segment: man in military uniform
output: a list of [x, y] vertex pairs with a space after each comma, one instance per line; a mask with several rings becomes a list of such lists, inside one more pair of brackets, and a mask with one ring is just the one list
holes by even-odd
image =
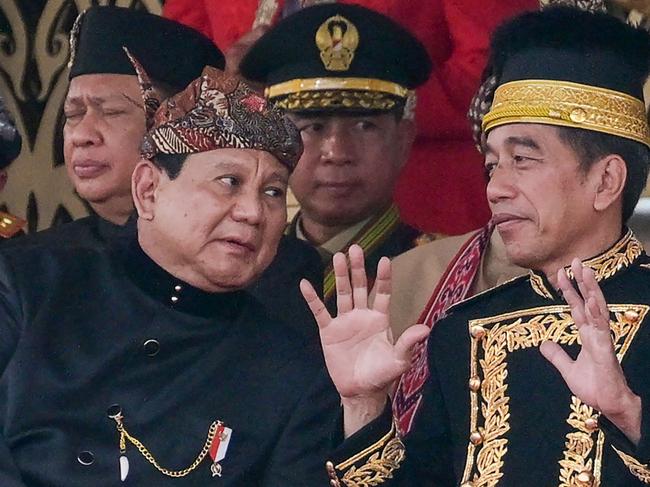
[[408, 104], [409, 92], [426, 81], [431, 71], [431, 63], [424, 46], [407, 31], [385, 16], [357, 5], [328, 4], [308, 7], [284, 19], [258, 40], [242, 60], [240, 71], [247, 79], [265, 84], [267, 97], [286, 110], [301, 131], [305, 151], [290, 181], [291, 188], [302, 208], [287, 231], [318, 246], [326, 265], [324, 295], [328, 307], [334, 306], [334, 274], [330, 262], [333, 254], [357, 243], [364, 248], [370, 273], [382, 255], [395, 256], [414, 246], [418, 232], [401, 222], [396, 207], [391, 204], [393, 190], [400, 170], [407, 159], [414, 135], [414, 126], [411, 118], [413, 107]]
[[[394, 346], [387, 337], [391, 271], [387, 261], [380, 262], [376, 303], [369, 309], [360, 248], [350, 248], [351, 282], [343, 254], [335, 256], [340, 314], [333, 321], [307, 284], [302, 287], [318, 319], [328, 369], [343, 399], [346, 441], [328, 468], [333, 486], [364, 482], [372, 473], [375, 484], [452, 486], [503, 485], [584, 485], [630, 486], [650, 483], [650, 434], [647, 405], [650, 400], [650, 330], [646, 325], [650, 308], [650, 259], [626, 224], [646, 183], [650, 158], [650, 134], [643, 101], [643, 83], [647, 77], [650, 42], [647, 32], [632, 28], [605, 14], [584, 12], [564, 7], [520, 16], [499, 29], [492, 42], [493, 63], [498, 82], [492, 107], [482, 123], [487, 134], [486, 167], [490, 175], [487, 193], [495, 223], [510, 260], [531, 273], [453, 306], [430, 334], [424, 362], [417, 360], [408, 388], [424, 387], [409, 415], [395, 418], [386, 410], [387, 392], [396, 378], [409, 367], [429, 329], [419, 324], [405, 331]], [[344, 372], [354, 368], [354, 378]]]
[[301, 136], [293, 124], [243, 83], [207, 66], [201, 77], [163, 104], [144, 70], [140, 70], [150, 129], [142, 145], [142, 158], [133, 173], [133, 195], [138, 214], [136, 235], [112, 239], [103, 247], [63, 247], [37, 243], [5, 249], [0, 258], [0, 412], [2, 431], [0, 446], [0, 483], [3, 487], [153, 485], [271, 487], [326, 485], [327, 477], [320, 467], [329, 444], [328, 423], [338, 412], [338, 399], [319, 359], [307, 353], [300, 336], [267, 317], [260, 305], [244, 290], [271, 262], [285, 226], [287, 180], [302, 151]]
[[[0, 97], [0, 193], [7, 183], [7, 168], [20, 153], [22, 144], [22, 139], [15, 125], [13, 118], [6, 107], [2, 97]], [[0, 212], [0, 239], [7, 239], [18, 236], [23, 234], [23, 228], [26, 223], [23, 219], [17, 217], [6, 212]]]

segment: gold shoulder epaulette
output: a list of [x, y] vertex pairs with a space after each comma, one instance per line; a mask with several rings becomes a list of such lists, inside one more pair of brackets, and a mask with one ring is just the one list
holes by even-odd
[[0, 238], [10, 238], [14, 236], [23, 229], [27, 222], [20, 218], [5, 212], [0, 212]]

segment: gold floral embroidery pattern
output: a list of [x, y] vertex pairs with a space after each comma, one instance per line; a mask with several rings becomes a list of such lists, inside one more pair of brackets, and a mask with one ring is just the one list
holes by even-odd
[[548, 290], [543, 281], [542, 277], [535, 273], [531, 271], [529, 274], [530, 278], [530, 282], [533, 289], [537, 294], [545, 298], [549, 299], [553, 299], [552, 294]]
[[[398, 435], [394, 423], [389, 433], [377, 442], [365, 450], [336, 466], [336, 470], [344, 473], [341, 482], [347, 487], [370, 487], [380, 485], [388, 479], [392, 478], [393, 472], [399, 468], [405, 457], [405, 446]], [[340, 485], [334, 468], [327, 468], [333, 485]], [[368, 458], [363, 465], [356, 468], [355, 464], [367, 457]]]
[[[581, 342], [567, 306], [558, 305], [523, 310], [468, 322], [471, 339], [470, 373], [470, 434], [466, 464], [462, 482], [474, 487], [485, 486], [496, 486], [502, 476], [503, 459], [508, 449], [506, 434], [509, 430], [509, 398], [507, 394], [507, 354], [516, 351], [538, 346], [547, 339], [566, 346]], [[597, 429], [588, 419], [597, 419], [593, 411], [576, 399], [572, 402], [570, 415], [567, 421], [576, 430], [567, 435], [566, 450], [560, 464], [561, 485], [575, 485], [579, 475], [594, 475], [599, 483], [603, 439], [599, 438], [594, 458], [586, 458], [592, 454], [594, 442], [591, 436]], [[610, 305], [612, 336], [619, 361], [623, 358], [650, 306], [642, 305]], [[484, 422], [479, 425], [479, 412]], [[592, 428], [590, 434], [582, 430]]]
[[625, 465], [633, 475], [646, 484], [650, 484], [650, 467], [646, 464], [642, 464], [632, 456], [628, 455], [613, 446], [612, 447], [619, 457], [621, 458]]
[[[581, 479], [584, 483], [589, 483], [594, 476], [594, 470], [593, 459], [588, 458], [594, 446], [594, 440], [591, 435], [597, 427], [598, 413], [591, 407], [584, 404], [576, 397], [572, 395], [571, 412], [567, 421], [575, 430], [566, 435], [566, 448], [563, 459], [559, 461], [560, 469], [560, 487], [572, 487], [580, 484]], [[600, 477], [600, 471], [597, 476]]]
[[[620, 240], [607, 252], [592, 259], [583, 262], [583, 265], [587, 266], [594, 270], [598, 281], [609, 278], [619, 271], [631, 265], [643, 252], [643, 245], [637, 239], [631, 230], [628, 230], [624, 237]], [[573, 278], [573, 274], [569, 267], [567, 271], [570, 278]]]

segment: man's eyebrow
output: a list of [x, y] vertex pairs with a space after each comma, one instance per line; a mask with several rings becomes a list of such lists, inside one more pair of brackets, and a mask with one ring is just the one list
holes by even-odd
[[537, 150], [541, 149], [539, 145], [533, 138], [525, 136], [511, 136], [506, 138], [505, 144], [511, 146], [521, 146]]
[[274, 172], [270, 174], [269, 179], [270, 180], [278, 181], [284, 184], [288, 184], [288, 177], [284, 174], [280, 172], [274, 171]]
[[130, 97], [125, 93], [120, 93], [118, 94], [113, 94], [106, 96], [76, 96], [68, 97], [64, 100], [64, 104], [81, 105], [87, 100], [94, 105], [102, 105], [108, 102], [128, 101], [137, 105], [137, 102]]

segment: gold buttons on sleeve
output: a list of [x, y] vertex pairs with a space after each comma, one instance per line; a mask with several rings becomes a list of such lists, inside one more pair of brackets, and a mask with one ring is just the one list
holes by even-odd
[[591, 471], [589, 470], [584, 470], [578, 474], [576, 478], [577, 484], [580, 486], [591, 486], [593, 482], [593, 475]]
[[629, 310], [624, 312], [624, 316], [625, 320], [631, 323], [635, 323], [638, 322], [639, 318], [639, 313], [633, 310]]
[[472, 392], [476, 392], [480, 389], [481, 385], [481, 381], [479, 377], [477, 376], [472, 376], [469, 380], [469, 387]]
[[330, 481], [329, 483], [331, 487], [340, 487], [340, 483], [338, 479], [334, 465], [331, 461], [327, 461], [325, 465]]
[[483, 435], [478, 431], [473, 431], [470, 435], [470, 442], [475, 446], [480, 445], [483, 441]]
[[598, 427], [598, 421], [596, 418], [590, 417], [592, 418], [587, 418], [584, 423], [586, 429], [591, 432], [595, 431]]
[[472, 337], [478, 340], [480, 340], [486, 335], [486, 331], [485, 328], [479, 325], [476, 325], [471, 327], [470, 333]]

